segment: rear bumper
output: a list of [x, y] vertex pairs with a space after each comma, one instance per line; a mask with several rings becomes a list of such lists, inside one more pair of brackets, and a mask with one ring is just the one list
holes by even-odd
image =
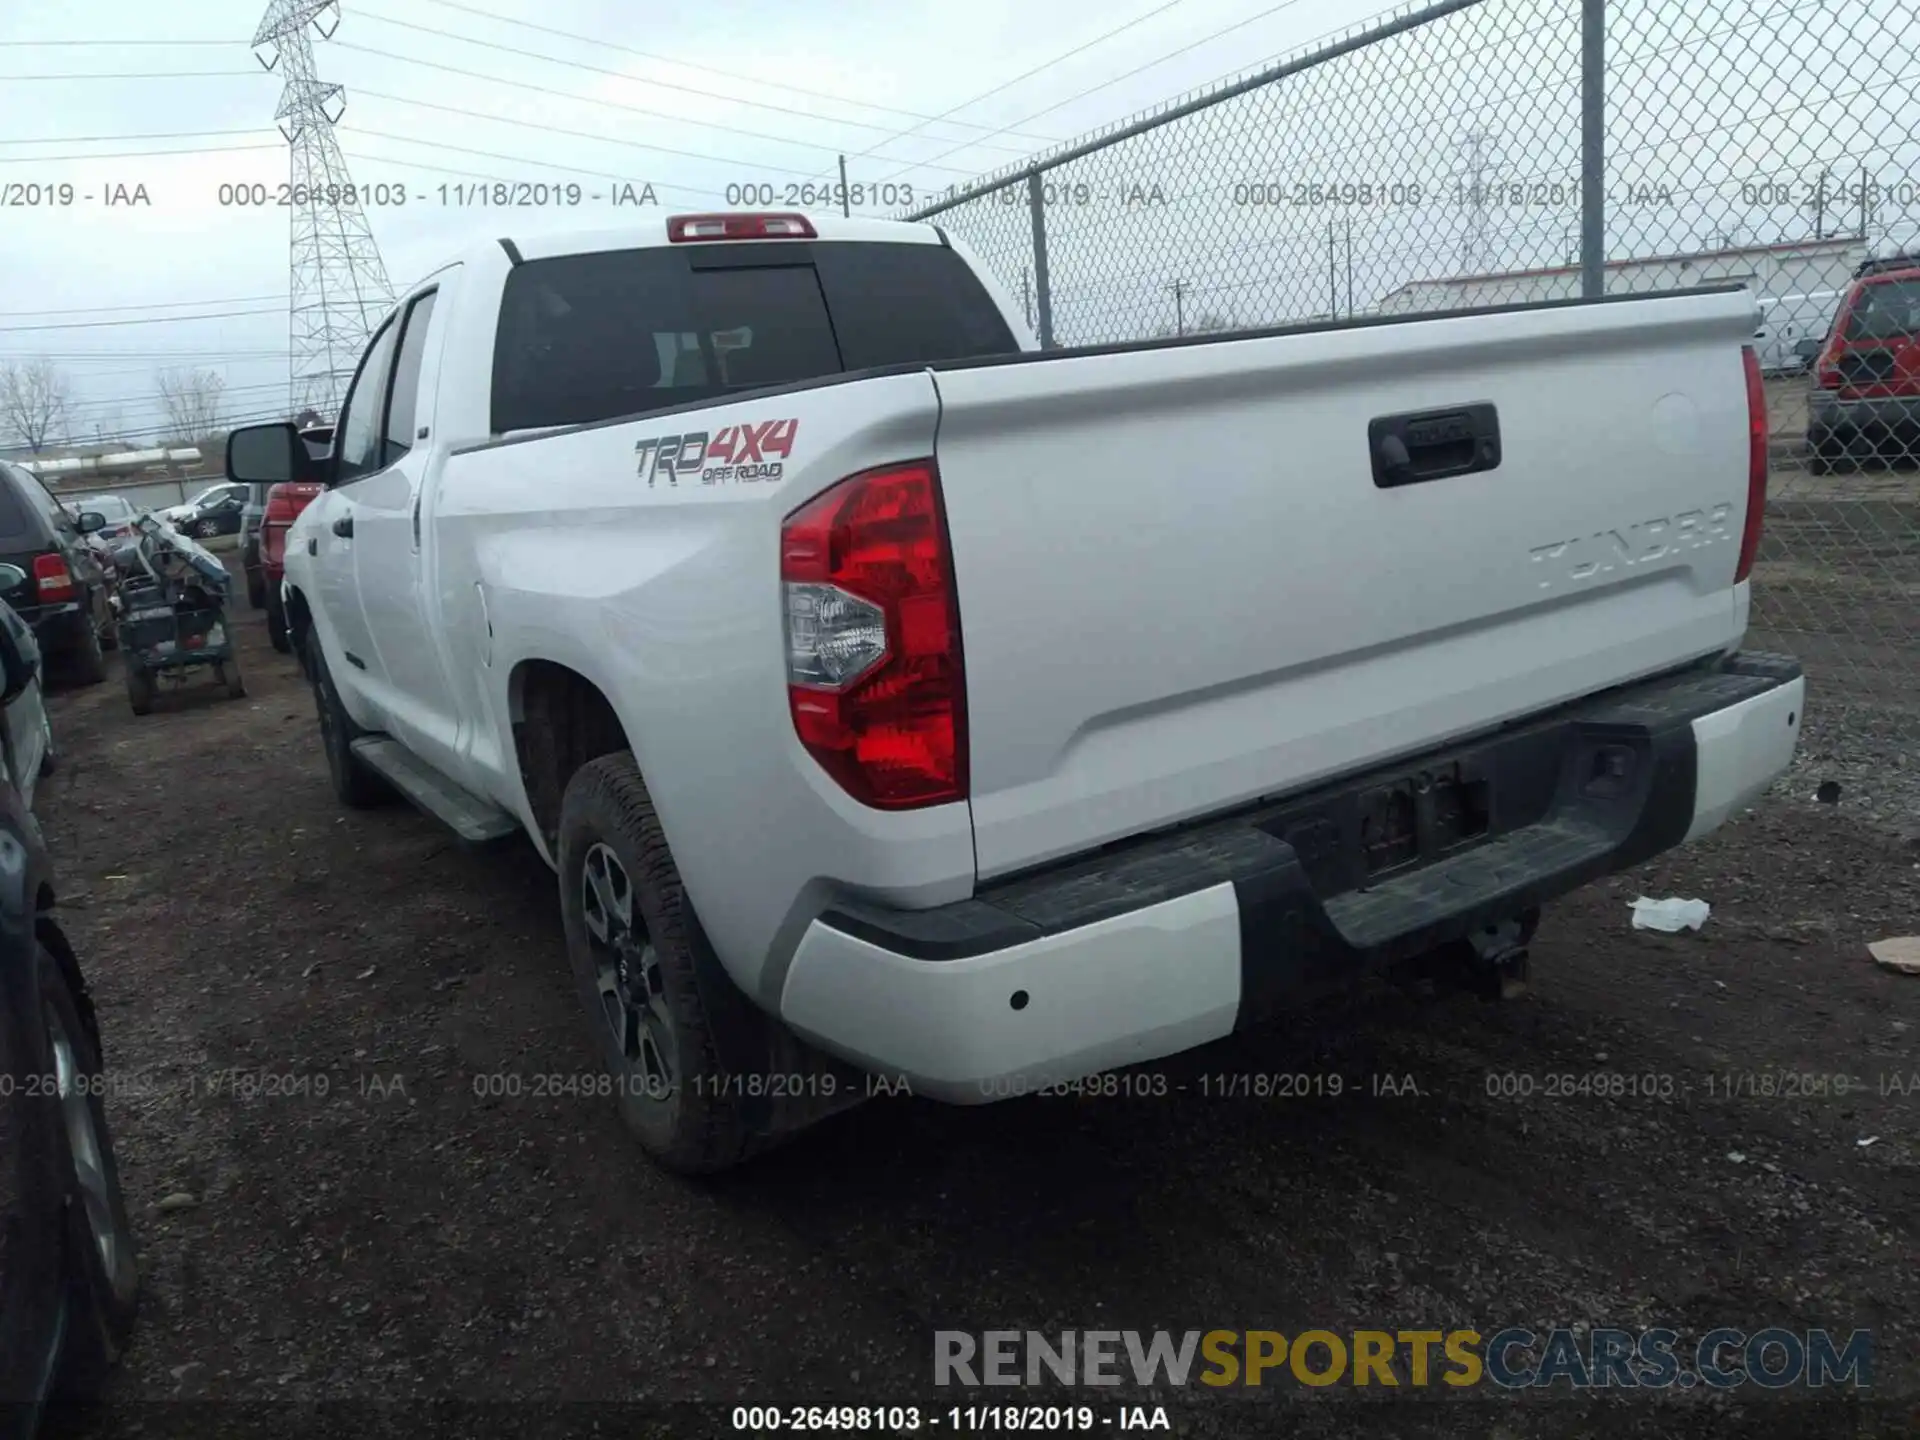
[[1911, 436], [1920, 433], [1920, 398], [1893, 397], [1849, 400], [1826, 397], [1817, 393], [1810, 414], [1809, 427], [1810, 437], [1816, 444], [1827, 438], [1845, 439], [1855, 436]]
[[[976, 898], [928, 911], [895, 911], [845, 901], [815, 920], [801, 939], [782, 991], [781, 1018], [816, 1043], [878, 1073], [906, 1076], [915, 1092], [956, 1103], [982, 1103], [1191, 1048], [1268, 1017], [1306, 994], [1337, 987], [1508, 918], [1710, 831], [1753, 800], [1790, 764], [1799, 731], [1805, 684], [1796, 661], [1748, 653], [1609, 693], [1460, 746], [1238, 814], [1119, 846], [1097, 856], [983, 889]], [[1386, 786], [1404, 793], [1441, 768], [1486, 783], [1485, 835], [1366, 878], [1362, 814]], [[1420, 801], [1419, 833], [1432, 834], [1432, 804]]]
[[76, 600], [49, 605], [23, 608], [18, 613], [31, 629], [44, 654], [62, 655], [84, 647], [93, 622], [90, 610], [83, 601]]

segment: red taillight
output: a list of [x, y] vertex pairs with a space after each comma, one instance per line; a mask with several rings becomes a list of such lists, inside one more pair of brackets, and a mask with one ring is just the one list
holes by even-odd
[[39, 600], [44, 603], [70, 599], [75, 589], [73, 577], [63, 557], [57, 554], [45, 554], [36, 557], [33, 563], [33, 573]]
[[669, 241], [674, 243], [696, 241], [788, 238], [817, 238], [815, 229], [804, 215], [792, 213], [724, 213], [671, 216], [667, 223]]
[[951, 558], [934, 463], [926, 460], [864, 472], [841, 481], [789, 516], [782, 529], [781, 572], [785, 605], [790, 708], [798, 737], [815, 760], [854, 798], [879, 809], [905, 809], [962, 800], [967, 794], [964, 674]]
[[1767, 494], [1769, 447], [1769, 433], [1765, 392], [1761, 367], [1755, 348], [1743, 347], [1749, 430], [1749, 467], [1747, 509], [1735, 579], [1736, 584], [1748, 579], [1756, 558], [1762, 531]]

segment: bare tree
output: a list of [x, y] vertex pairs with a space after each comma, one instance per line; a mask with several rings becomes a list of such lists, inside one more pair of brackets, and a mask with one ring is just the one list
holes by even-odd
[[172, 369], [159, 372], [156, 379], [161, 407], [166, 417], [167, 438], [181, 442], [191, 442], [220, 430], [224, 399], [224, 378], [214, 370], [202, 369]]
[[36, 454], [60, 439], [70, 408], [71, 394], [67, 376], [48, 358], [24, 362], [0, 362], [0, 429], [25, 444]]

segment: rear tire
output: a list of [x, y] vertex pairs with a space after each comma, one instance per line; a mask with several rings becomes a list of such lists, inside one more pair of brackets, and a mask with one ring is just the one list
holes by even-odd
[[234, 654], [216, 667], [216, 677], [225, 687], [228, 698], [233, 699], [243, 698], [247, 693], [237, 654]]
[[73, 987], [63, 966], [42, 942], [35, 941], [34, 956], [42, 1014], [46, 1022], [57, 1095], [49, 1097], [58, 1110], [57, 1145], [73, 1268], [68, 1281], [70, 1315], [56, 1387], [63, 1398], [84, 1402], [95, 1396], [108, 1370], [118, 1362], [128, 1342], [138, 1308], [139, 1276], [129, 1219], [102, 1100], [104, 1094], [102, 1049], [90, 1001]]
[[562, 798], [557, 853], [563, 921], [569, 959], [598, 1053], [616, 1083], [616, 1099], [624, 1121], [646, 1151], [666, 1168], [683, 1173], [713, 1173], [740, 1163], [762, 1145], [743, 1120], [743, 1102], [719, 1057], [714, 1030], [697, 982], [695, 946], [707, 944], [691, 911], [644, 782], [629, 751], [593, 759], [574, 774]]
[[283, 607], [277, 594], [269, 592], [265, 604], [269, 640], [275, 651], [282, 654], [291, 653], [293, 648]]
[[250, 606], [256, 609], [267, 608], [267, 594], [263, 579], [258, 571], [248, 570], [247, 575], [247, 594]]
[[392, 792], [382, 778], [361, 763], [352, 753], [351, 743], [365, 733], [346, 713], [330, 674], [317, 631], [309, 630], [307, 638], [308, 672], [312, 682], [323, 747], [334, 792], [342, 805], [354, 809], [370, 809], [384, 802]]
[[125, 681], [132, 713], [137, 716], [147, 716], [151, 711], [157, 685], [152, 673], [129, 657], [125, 666]]

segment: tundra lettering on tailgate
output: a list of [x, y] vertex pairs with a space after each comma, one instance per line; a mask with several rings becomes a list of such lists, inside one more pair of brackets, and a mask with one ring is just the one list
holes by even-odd
[[1560, 581], [1576, 583], [1663, 558], [1682, 550], [1691, 550], [1737, 538], [1729, 522], [1732, 506], [1724, 503], [1707, 510], [1688, 511], [1590, 535], [1571, 538], [1529, 550], [1532, 563], [1543, 568], [1539, 588], [1551, 588]]
[[681, 478], [698, 478], [703, 485], [774, 482], [781, 479], [797, 435], [797, 418], [728, 425], [710, 436], [706, 430], [640, 440], [635, 445], [637, 474], [652, 488], [661, 480], [676, 488]]

